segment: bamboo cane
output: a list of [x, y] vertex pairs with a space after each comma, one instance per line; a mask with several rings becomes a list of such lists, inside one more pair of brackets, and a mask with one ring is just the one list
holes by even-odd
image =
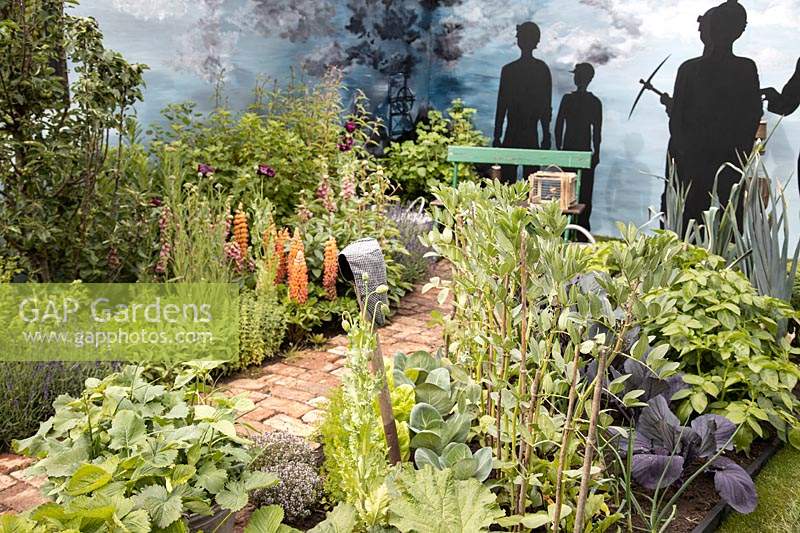
[[576, 345], [574, 350], [573, 365], [570, 384], [569, 398], [561, 444], [557, 473], [554, 517], [553, 520], [553, 533], [559, 533], [562, 496], [562, 483], [567, 451], [571, 437], [572, 427], [571, 427], [575, 404], [577, 396], [577, 389], [578, 367], [580, 359], [580, 345]]

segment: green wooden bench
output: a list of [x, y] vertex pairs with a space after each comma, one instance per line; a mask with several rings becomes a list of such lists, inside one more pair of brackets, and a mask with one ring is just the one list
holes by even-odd
[[[525, 166], [535, 166], [544, 168], [553, 166], [565, 169], [575, 169], [577, 174], [576, 195], [580, 198], [580, 190], [582, 169], [591, 169], [592, 152], [587, 152], [523, 149], [476, 147], [459, 146], [449, 146], [447, 161], [454, 164], [452, 186], [458, 186], [459, 164], [491, 164]], [[586, 206], [580, 203], [562, 212], [569, 217], [571, 222], [585, 210]]]
[[553, 166], [564, 168], [576, 169], [580, 180], [581, 170], [591, 168], [592, 152], [586, 152], [545, 150], [454, 146], [449, 146], [447, 161], [454, 163], [453, 184], [454, 188], [458, 183], [458, 171], [460, 163], [479, 164], [491, 164], [546, 167]]

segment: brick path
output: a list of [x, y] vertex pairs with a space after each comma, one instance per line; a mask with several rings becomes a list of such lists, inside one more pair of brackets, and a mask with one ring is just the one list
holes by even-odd
[[[242, 420], [255, 432], [278, 430], [285, 431], [306, 437], [310, 435], [322, 414], [327, 392], [339, 383], [341, 375], [347, 370], [343, 367], [346, 348], [346, 337], [340, 335], [330, 339], [326, 345], [317, 350], [307, 350], [249, 371], [247, 377], [238, 377], [228, 382], [227, 387], [234, 393], [245, 393], [255, 402], [255, 409], [243, 415]], [[402, 299], [389, 323], [379, 331], [383, 351], [387, 357], [399, 352], [408, 353], [419, 350], [434, 350], [441, 345], [441, 328], [427, 326], [431, 311], [438, 309], [448, 313], [451, 308], [450, 302], [441, 307], [436, 300], [436, 290], [423, 295], [419, 285]], [[0, 514], [10, 511], [22, 512], [44, 502], [38, 488], [43, 480], [30, 480], [23, 478], [22, 472], [33, 460], [11, 454], [0, 454]], [[436, 267], [437, 275], [448, 275], [446, 266], [441, 263]]]

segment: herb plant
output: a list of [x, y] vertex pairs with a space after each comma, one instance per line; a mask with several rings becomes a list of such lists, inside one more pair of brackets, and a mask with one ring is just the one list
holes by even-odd
[[[457, 190], [440, 187], [435, 194], [442, 206], [434, 211], [435, 226], [425, 241], [454, 265], [452, 283], [433, 280], [427, 289], [438, 287], [442, 298], [452, 291], [456, 309], [453, 318], [442, 318], [448, 342], [448, 357], [480, 384], [478, 429], [482, 442], [494, 449], [500, 500], [512, 510], [502, 525], [534, 528], [549, 524], [553, 529], [582, 530], [586, 527], [608, 528], [623, 516], [611, 511], [619, 481], [599, 474], [605, 471], [604, 435], [614, 420], [604, 411], [602, 402], [610, 368], [618, 369], [627, 358], [641, 360], [649, 347], [649, 339], [637, 329], [636, 312], [649, 289], [660, 286], [670, 274], [669, 261], [681, 248], [676, 239], [651, 240], [630, 227], [621, 227], [625, 246], [609, 248], [608, 255], [627, 267], [615, 275], [608, 271], [595, 274], [596, 290], [588, 290], [575, 280], [594, 262], [590, 250], [566, 244], [562, 237], [567, 223], [555, 204], [538, 209], [525, 208], [526, 184], [507, 186], [488, 182], [484, 184], [462, 183]], [[661, 379], [668, 379], [678, 365], [657, 357], [663, 348], [649, 359]], [[645, 390], [628, 390], [620, 400], [623, 406], [634, 407]], [[615, 380], [621, 391], [625, 383]]]
[[102, 378], [119, 367], [110, 363], [86, 363], [52, 362], [29, 363], [17, 362], [0, 362], [0, 410], [3, 414], [3, 423], [0, 427], [0, 451], [9, 450], [13, 439], [21, 439], [35, 433], [40, 423], [52, 416], [54, 412], [53, 404], [58, 397], [64, 394], [75, 396], [80, 393], [84, 380], [91, 377]]
[[316, 455], [307, 442], [302, 438], [284, 432], [270, 432], [254, 438], [254, 445], [257, 458], [251, 468], [275, 475], [279, 481], [275, 486], [255, 491], [252, 498], [256, 505], [278, 505], [282, 509], [286, 520], [291, 522], [309, 515], [322, 498], [322, 481], [318, 471]]

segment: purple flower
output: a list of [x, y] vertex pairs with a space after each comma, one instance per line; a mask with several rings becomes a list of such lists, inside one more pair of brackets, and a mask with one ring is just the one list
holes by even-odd
[[275, 169], [268, 165], [259, 164], [256, 172], [260, 175], [272, 178], [275, 177], [276, 173]]
[[203, 177], [205, 177], [215, 172], [215, 169], [211, 166], [207, 164], [203, 163], [202, 163], [198, 165], [197, 170], [198, 174], [199, 174]]
[[345, 136], [342, 141], [338, 145], [339, 150], [342, 152], [346, 152], [352, 149], [354, 145], [354, 139], [349, 136]]
[[348, 133], [352, 133], [357, 129], [357, 125], [354, 121], [350, 120], [345, 124], [345, 128]]
[[161, 197], [156, 196], [156, 197], [151, 198], [149, 205], [152, 207], [156, 207], [156, 208], [161, 206], [163, 202]]

